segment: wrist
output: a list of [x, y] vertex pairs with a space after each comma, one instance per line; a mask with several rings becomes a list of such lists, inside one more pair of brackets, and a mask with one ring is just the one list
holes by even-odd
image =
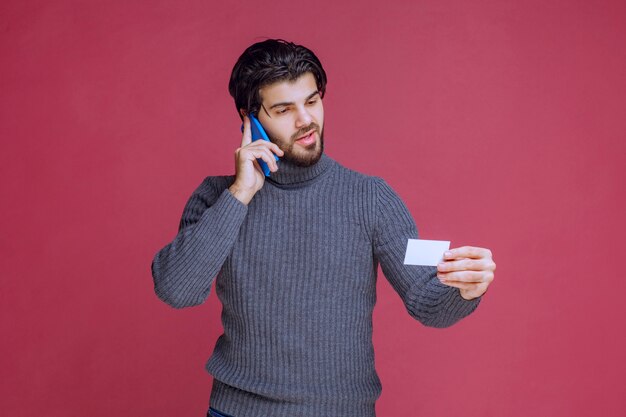
[[233, 196], [241, 202], [246, 205], [248, 205], [255, 193], [254, 191], [243, 188], [235, 183], [228, 188], [228, 189]]

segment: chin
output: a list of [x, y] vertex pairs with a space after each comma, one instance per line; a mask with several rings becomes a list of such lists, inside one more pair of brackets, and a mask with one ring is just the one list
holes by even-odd
[[314, 150], [309, 151], [304, 154], [294, 154], [290, 152], [285, 154], [283, 158], [297, 166], [302, 167], [308, 167], [316, 164], [320, 160], [324, 149], [323, 140], [318, 147], [317, 144]]

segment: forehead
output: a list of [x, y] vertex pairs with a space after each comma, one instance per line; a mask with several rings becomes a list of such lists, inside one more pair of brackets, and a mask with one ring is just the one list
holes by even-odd
[[313, 73], [307, 72], [295, 80], [290, 81], [288, 80], [282, 81], [265, 86], [260, 89], [259, 93], [262, 103], [269, 106], [276, 103], [289, 102], [297, 102], [306, 100], [313, 92], [317, 91], [317, 85]]

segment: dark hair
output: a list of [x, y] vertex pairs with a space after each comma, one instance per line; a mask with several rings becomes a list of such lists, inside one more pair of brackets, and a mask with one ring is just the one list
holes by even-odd
[[229, 83], [229, 92], [234, 99], [238, 114], [242, 117], [239, 110], [243, 108], [249, 114], [256, 114], [261, 106], [259, 91], [262, 87], [281, 81], [293, 81], [308, 72], [312, 73], [315, 78], [320, 97], [324, 96], [327, 81], [326, 74], [319, 60], [312, 51], [303, 46], [280, 39], [269, 39], [254, 44], [247, 48], [239, 58], [232, 71]]

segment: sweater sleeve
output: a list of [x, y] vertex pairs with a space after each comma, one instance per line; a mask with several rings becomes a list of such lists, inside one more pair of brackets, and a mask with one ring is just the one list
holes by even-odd
[[235, 198], [227, 188], [228, 184], [228, 177], [208, 177], [194, 192], [185, 206], [180, 223], [178, 233], [172, 242], [167, 245], [156, 254], [152, 263], [152, 273], [156, 295], [166, 303], [175, 308], [189, 307], [203, 303], [209, 295], [212, 283], [232, 249], [247, 212], [247, 206]]
[[408, 239], [417, 239], [418, 235], [416, 227], [412, 217], [404, 203], [385, 181], [380, 178], [375, 178], [375, 186], [377, 198], [376, 208], [376, 217], [373, 240], [374, 244], [374, 255], [379, 262], [385, 276], [392, 286], [402, 299], [410, 315], [426, 326], [444, 328], [452, 325], [475, 310], [481, 299], [466, 300], [460, 296], [460, 292], [457, 288], [444, 285], [438, 280], [436, 267], [426, 266], [404, 265], [404, 260]]

